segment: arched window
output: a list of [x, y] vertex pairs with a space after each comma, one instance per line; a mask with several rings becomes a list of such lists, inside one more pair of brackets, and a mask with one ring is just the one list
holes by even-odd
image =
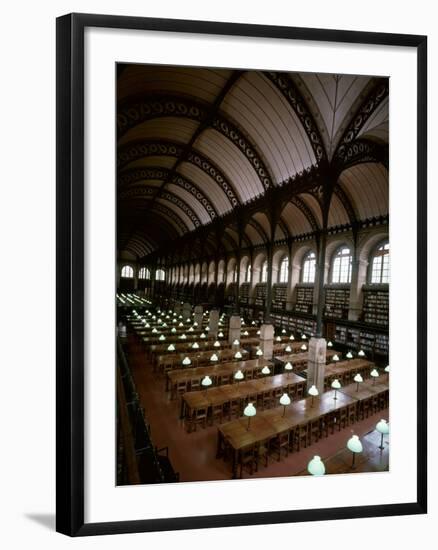
[[250, 282], [251, 278], [251, 265], [249, 262], [248, 264], [245, 275], [245, 282], [248, 283]]
[[281, 260], [279, 275], [279, 283], [287, 283], [288, 281], [288, 274], [289, 262], [288, 257], [284, 257], [282, 261]]
[[371, 267], [371, 284], [389, 284], [389, 241], [380, 245], [375, 252], [372, 258]]
[[309, 252], [304, 258], [302, 268], [302, 283], [315, 283], [316, 260], [316, 256], [314, 252]]
[[139, 271], [139, 279], [150, 279], [150, 270], [145, 267], [141, 267]]
[[126, 278], [133, 278], [134, 276], [134, 271], [132, 267], [128, 265], [126, 265], [122, 267], [121, 272], [121, 277]]
[[264, 261], [262, 265], [260, 282], [265, 283], [267, 282], [267, 276], [268, 262], [266, 261]]
[[156, 280], [159, 281], [164, 281], [165, 279], [165, 271], [162, 269], [158, 269], [156, 272]]
[[332, 265], [332, 274], [331, 283], [351, 283], [351, 270], [352, 258], [350, 249], [347, 247], [341, 247], [337, 252], [334, 257]]
[[232, 281], [234, 284], [237, 280], [237, 265], [236, 265], [233, 270], [232, 275]]

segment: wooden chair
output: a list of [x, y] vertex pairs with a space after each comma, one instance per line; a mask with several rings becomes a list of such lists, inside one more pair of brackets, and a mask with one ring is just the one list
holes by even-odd
[[178, 397], [184, 394], [187, 390], [187, 381], [185, 380], [181, 381], [178, 381], [176, 387], [176, 393]]
[[311, 444], [318, 441], [321, 437], [321, 419], [319, 418], [311, 421], [308, 430], [309, 444]]
[[326, 414], [321, 418], [321, 437], [323, 436], [328, 437], [329, 433], [333, 433], [334, 431], [334, 423], [335, 413], [331, 412]]
[[197, 391], [201, 389], [201, 387], [200, 382], [201, 382], [200, 378], [194, 378], [196, 379], [192, 379], [190, 383], [190, 391]]
[[233, 399], [228, 402], [226, 406], [226, 413], [228, 417], [228, 421], [232, 419], [232, 417], [236, 417], [236, 418], [241, 416], [241, 400], [239, 399]]
[[357, 404], [355, 403], [351, 403], [353, 404], [348, 405], [347, 412], [347, 424], [348, 426], [355, 423], [357, 419]]
[[348, 418], [348, 410], [345, 406], [337, 411], [337, 413], [335, 417], [335, 423], [339, 431], [347, 426]]
[[270, 451], [278, 455], [278, 461], [282, 460], [281, 459], [282, 451], [284, 450], [287, 458], [289, 451], [289, 447], [290, 443], [289, 439], [290, 435], [288, 430], [279, 434], [273, 439], [271, 440], [270, 445]]
[[204, 429], [206, 426], [207, 418], [207, 414], [208, 412], [207, 407], [201, 407], [203, 408], [196, 409], [193, 414], [191, 420], [191, 427], [192, 429], [194, 425], [194, 427], [195, 432], [197, 429], [197, 425], [201, 423]]
[[264, 391], [259, 397], [258, 403], [260, 407], [264, 410], [271, 407], [272, 401], [272, 391], [270, 390], [268, 391]]
[[239, 456], [240, 470], [240, 478], [242, 478], [243, 469], [246, 467], [249, 468], [250, 474], [251, 476], [256, 466], [256, 458], [255, 445], [253, 444], [240, 450]]
[[210, 420], [210, 424], [212, 425], [217, 422], [217, 423], [221, 424], [223, 420], [224, 410], [224, 404], [217, 404], [212, 406], [211, 411]]
[[269, 441], [261, 441], [256, 444], [255, 449], [255, 470], [258, 471], [258, 467], [260, 463], [264, 460], [264, 466], [267, 467], [268, 465], [269, 445]]
[[305, 449], [307, 447], [308, 443], [308, 423], [304, 423], [306, 424], [301, 424], [296, 428], [295, 433], [295, 441], [294, 439], [295, 447], [296, 451], [299, 452], [300, 451], [303, 444], [304, 444]]

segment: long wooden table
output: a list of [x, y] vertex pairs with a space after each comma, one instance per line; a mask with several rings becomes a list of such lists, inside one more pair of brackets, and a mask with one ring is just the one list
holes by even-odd
[[375, 367], [374, 363], [365, 359], [356, 358], [354, 359], [329, 363], [325, 368], [325, 379], [324, 383], [326, 388], [328, 389], [334, 379], [338, 379], [342, 385], [347, 385], [353, 382], [353, 379], [356, 374], [361, 374], [365, 378], [369, 378], [371, 370]]
[[224, 363], [208, 366], [194, 368], [176, 369], [168, 372], [166, 379], [166, 391], [171, 391], [171, 400], [175, 397], [177, 391], [178, 385], [185, 385], [184, 391], [193, 391], [193, 380], [199, 384], [202, 378], [208, 375], [212, 380], [214, 386], [223, 385], [233, 381], [233, 375], [237, 370], [241, 370], [244, 374], [246, 379], [250, 379], [255, 378], [265, 365], [273, 368], [272, 362], [262, 359], [254, 359], [245, 361]]
[[[345, 410], [351, 405], [357, 409], [361, 402], [361, 395], [367, 395], [364, 387], [364, 394], [357, 393], [355, 386], [351, 385], [337, 392], [337, 400], [333, 390], [324, 393], [313, 400], [309, 397], [293, 402], [287, 408], [283, 417], [283, 406], [260, 412], [250, 420], [249, 430], [247, 418], [240, 418], [218, 426], [217, 457], [221, 457], [226, 446], [232, 451], [232, 466], [233, 478], [236, 477], [239, 460], [242, 451], [251, 445], [267, 444], [281, 433], [288, 432], [293, 436], [294, 432], [302, 426], [308, 432], [310, 424], [314, 421], [330, 415], [331, 421], [339, 425], [339, 419]], [[367, 389], [377, 395], [381, 393], [385, 394], [388, 390], [388, 384], [375, 384], [372, 390]]]
[[181, 404], [181, 413], [180, 417], [185, 419], [186, 428], [190, 432], [194, 421], [197, 414], [200, 409], [204, 409], [208, 418], [209, 414], [209, 408], [228, 404], [232, 401], [239, 401], [239, 414], [242, 414], [243, 408], [243, 404], [247, 402], [253, 402], [257, 404], [262, 396], [267, 396], [270, 406], [275, 398], [279, 398], [284, 392], [288, 393], [292, 398], [298, 393], [302, 396], [307, 382], [301, 377], [293, 373], [287, 375], [282, 374], [231, 384], [215, 387], [205, 390], [187, 392], [183, 394]]
[[[157, 360], [156, 363], [160, 371], [168, 372], [169, 370], [185, 368], [182, 362], [185, 357], [189, 357], [191, 364], [186, 366], [191, 367], [205, 365], [211, 365], [211, 360], [210, 359], [213, 353], [212, 351], [201, 351], [193, 351], [189, 353], [165, 354], [157, 356]], [[227, 349], [223, 350], [214, 351], [218, 357], [218, 363], [232, 361], [236, 352], [234, 349]], [[242, 360], [246, 360], [249, 354], [246, 350], [240, 349], [242, 356]]]

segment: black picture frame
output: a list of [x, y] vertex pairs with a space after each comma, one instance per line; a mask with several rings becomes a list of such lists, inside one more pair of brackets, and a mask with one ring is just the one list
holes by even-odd
[[[427, 513], [427, 242], [427, 37], [423, 36], [214, 22], [84, 14], [68, 14], [57, 19], [57, 103], [56, 107], [57, 123], [57, 329], [56, 337], [57, 347], [57, 436], [56, 453], [57, 469], [56, 528], [58, 532], [71, 536], [125, 533], [327, 520]], [[84, 523], [84, 31], [86, 27], [98, 27], [254, 37], [411, 47], [417, 50], [417, 228], [418, 234], [417, 285], [417, 392], [418, 414], [417, 453], [417, 498], [413, 503], [270, 512], [96, 523]]]

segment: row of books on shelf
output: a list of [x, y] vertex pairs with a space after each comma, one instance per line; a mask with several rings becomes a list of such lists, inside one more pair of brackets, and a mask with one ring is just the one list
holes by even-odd
[[357, 350], [362, 349], [366, 352], [375, 352], [383, 355], [387, 355], [389, 350], [389, 335], [365, 330], [357, 328], [348, 327], [341, 325], [336, 325], [335, 336], [334, 341]]

